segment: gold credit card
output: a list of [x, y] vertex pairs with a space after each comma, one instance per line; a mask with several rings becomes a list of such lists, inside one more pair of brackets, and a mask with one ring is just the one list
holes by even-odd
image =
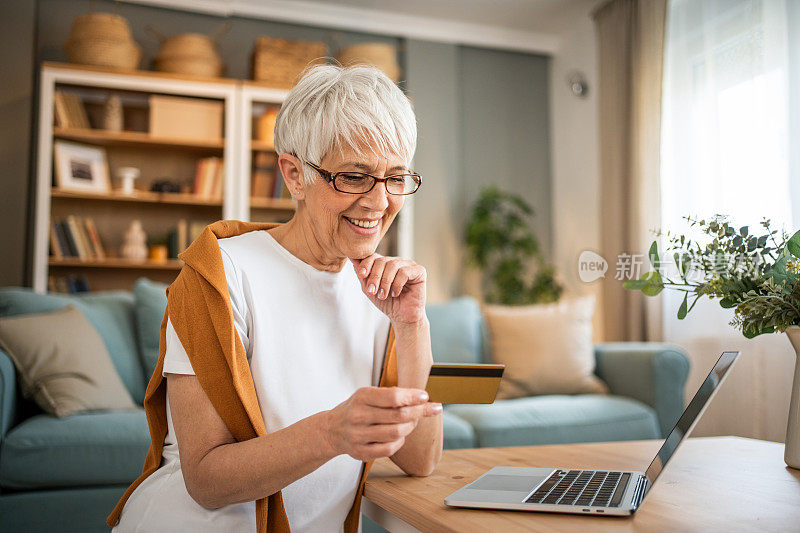
[[430, 402], [465, 404], [489, 404], [494, 402], [505, 366], [501, 364], [471, 364], [449, 363], [434, 363], [431, 368], [426, 387]]

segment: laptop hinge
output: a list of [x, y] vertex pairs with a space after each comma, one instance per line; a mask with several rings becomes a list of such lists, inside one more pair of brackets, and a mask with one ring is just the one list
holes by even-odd
[[639, 507], [645, 495], [648, 481], [646, 476], [641, 476], [638, 481], [635, 490], [632, 500], [632, 509], [635, 510]]

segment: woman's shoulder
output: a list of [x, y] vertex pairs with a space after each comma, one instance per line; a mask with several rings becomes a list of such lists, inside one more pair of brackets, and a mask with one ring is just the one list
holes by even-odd
[[255, 230], [230, 237], [221, 238], [217, 240], [220, 249], [223, 254], [223, 259], [226, 253], [228, 257], [238, 268], [245, 264], [249, 260], [256, 259], [263, 260], [265, 254], [269, 255], [270, 247], [265, 230]]

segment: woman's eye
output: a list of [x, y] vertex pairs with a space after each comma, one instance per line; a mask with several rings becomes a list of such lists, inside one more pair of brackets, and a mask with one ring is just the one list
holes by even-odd
[[345, 174], [340, 176], [340, 178], [349, 183], [358, 183], [363, 181], [367, 179], [366, 176], [358, 174]]

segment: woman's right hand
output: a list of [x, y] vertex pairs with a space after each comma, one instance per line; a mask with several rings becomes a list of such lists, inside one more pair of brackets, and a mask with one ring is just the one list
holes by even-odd
[[404, 444], [406, 436], [412, 432], [422, 417], [436, 416], [442, 412], [442, 404], [429, 402], [427, 393], [423, 390], [411, 388], [389, 387], [364, 387], [357, 390], [351, 397], [326, 413], [327, 424], [323, 430], [334, 455], [345, 453], [358, 460], [365, 461], [394, 455]]

